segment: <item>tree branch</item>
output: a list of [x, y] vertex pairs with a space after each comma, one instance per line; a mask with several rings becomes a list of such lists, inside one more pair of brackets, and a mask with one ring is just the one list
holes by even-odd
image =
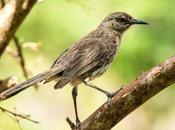
[[[109, 130], [119, 122], [130, 113], [141, 105], [159, 92], [165, 88], [175, 83], [175, 56], [173, 56], [165, 61], [159, 65], [149, 70], [140, 75], [140, 76], [120, 90], [117, 95], [114, 96], [110, 102], [106, 102], [84, 121], [81, 124], [81, 130]], [[72, 123], [68, 123], [72, 125], [71, 126], [72, 130], [77, 130], [73, 127]]]
[[12, 38], [17, 29], [20, 25], [31, 9], [36, 2], [38, 0], [8, 0], [5, 4], [5, 5], [0, 11], [0, 16], [1, 20], [0, 21], [0, 57], [1, 57], [3, 53], [9, 42]]
[[[14, 116], [15, 118], [18, 117], [19, 117], [26, 120], [30, 121], [34, 123], [39, 123], [39, 122], [34, 120], [30, 118], [30, 115], [25, 115], [16, 113], [8, 110], [0, 106], [0, 110], [3, 112], [5, 112], [9, 114]], [[17, 121], [19, 120], [17, 119], [16, 119]]]
[[19, 42], [19, 39], [15, 36], [13, 37], [17, 52], [17, 55], [19, 60], [18, 60], [22, 70], [23, 74], [26, 79], [29, 79], [28, 73], [26, 68], [25, 63], [24, 57], [22, 52], [22, 48]]

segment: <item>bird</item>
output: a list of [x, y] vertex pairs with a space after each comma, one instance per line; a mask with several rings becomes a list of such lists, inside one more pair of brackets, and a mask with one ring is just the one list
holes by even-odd
[[53, 64], [50, 69], [32, 78], [14, 86], [0, 93], [0, 99], [3, 100], [13, 96], [31, 86], [40, 82], [46, 83], [52, 81], [56, 81], [54, 88], [57, 89], [63, 88], [65, 86], [70, 83], [72, 87], [72, 94], [73, 100], [76, 119], [76, 126], [80, 128], [80, 121], [77, 110], [77, 100], [76, 102], [78, 91], [78, 86], [81, 84], [85, 84], [85, 85], [98, 90], [103, 93], [110, 99], [117, 93], [115, 92], [112, 93], [105, 90], [90, 83], [90, 81], [104, 74], [113, 60], [116, 54], [118, 54], [119, 48], [121, 43], [121, 39], [124, 33], [133, 25], [147, 25], [148, 23], [144, 21], [133, 18], [132, 16], [125, 12], [115, 12], [110, 14], [102, 21], [98, 27], [87, 35], [82, 38], [78, 41], [71, 47], [67, 49], [62, 53], [58, 57]]

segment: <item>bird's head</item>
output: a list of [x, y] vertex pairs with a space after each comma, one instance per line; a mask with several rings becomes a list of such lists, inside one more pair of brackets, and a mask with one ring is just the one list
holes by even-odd
[[100, 26], [101, 27], [107, 28], [113, 30], [120, 32], [123, 32], [127, 30], [130, 26], [135, 25], [144, 25], [148, 24], [148, 23], [141, 20], [134, 19], [133, 17], [128, 14], [124, 12], [116, 12], [114, 13], [113, 13], [107, 16], [103, 21]]

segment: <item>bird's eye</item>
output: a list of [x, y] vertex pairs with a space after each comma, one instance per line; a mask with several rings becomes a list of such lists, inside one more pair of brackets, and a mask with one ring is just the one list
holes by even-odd
[[116, 18], [116, 21], [119, 22], [126, 22], [128, 21], [124, 18]]

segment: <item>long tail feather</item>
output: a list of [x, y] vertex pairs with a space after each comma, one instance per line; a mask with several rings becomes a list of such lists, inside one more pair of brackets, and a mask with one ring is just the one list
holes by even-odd
[[1, 100], [6, 99], [14, 95], [15, 95], [21, 91], [37, 83], [50, 78], [51, 77], [59, 73], [60, 71], [60, 69], [52, 69], [50, 70], [37, 75], [34, 77], [28, 80], [21, 83], [10, 88], [6, 90], [1, 93], [0, 94], [0, 98]]

